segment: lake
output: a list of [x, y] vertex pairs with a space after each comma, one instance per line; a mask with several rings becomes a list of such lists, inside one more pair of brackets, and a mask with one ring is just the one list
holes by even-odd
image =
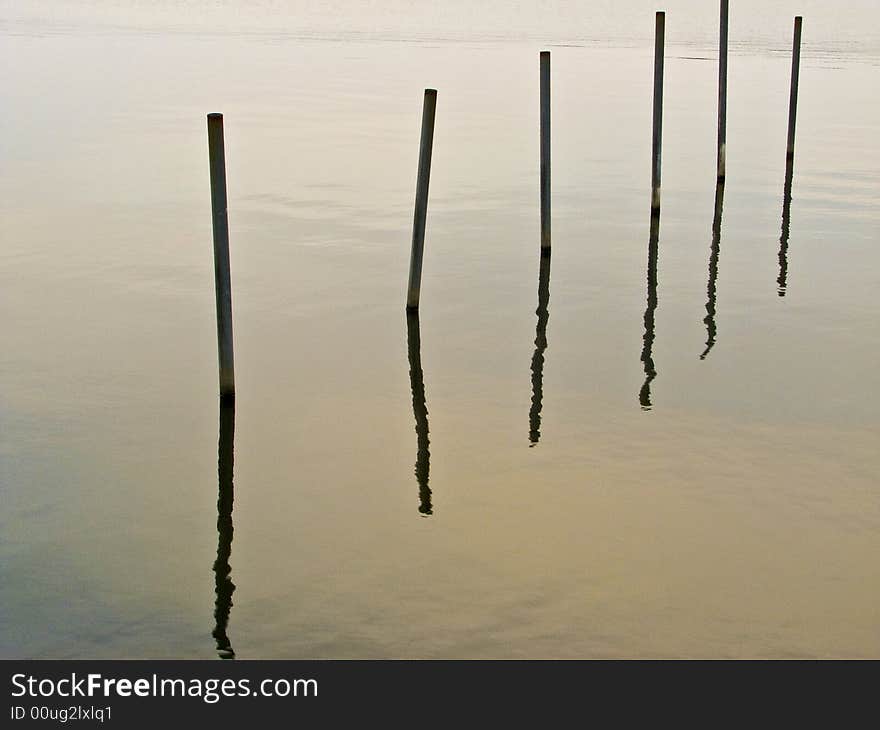
[[[845, 11], [819, 0], [731, 2], [726, 186], [715, 194], [718, 5], [690, 0], [643, 2], [279, 1], [0, 0], [0, 305], [4, 314], [0, 369], [0, 656], [8, 658], [323, 658], [880, 657], [880, 144], [880, 10], [874, 0], [854, 0]], [[206, 115], [224, 113], [237, 381], [235, 410], [219, 408]], [[404, 313], [423, 89], [439, 90], [419, 319]], [[552, 51], [553, 261], [539, 257], [538, 53]], [[654, 11], [666, 9], [662, 214], [656, 231], [650, 217]], [[785, 155], [793, 17], [804, 15], [796, 153], [787, 196]]]

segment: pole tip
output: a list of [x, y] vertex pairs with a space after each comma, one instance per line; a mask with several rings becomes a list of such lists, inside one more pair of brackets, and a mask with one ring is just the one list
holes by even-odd
[[222, 120], [223, 116], [222, 113], [221, 113], [213, 112], [215, 113], [210, 113], [206, 116], [209, 120], [213, 120], [217, 119]]
[[432, 88], [426, 88], [424, 92], [426, 96], [436, 96], [437, 94], [437, 90]]

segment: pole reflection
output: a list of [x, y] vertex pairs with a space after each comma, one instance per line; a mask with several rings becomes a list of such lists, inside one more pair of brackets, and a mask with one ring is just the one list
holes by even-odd
[[781, 235], [778, 257], [779, 265], [779, 274], [777, 280], [778, 287], [777, 292], [779, 297], [784, 297], [786, 293], [788, 266], [788, 259], [787, 255], [789, 239], [790, 223], [790, 210], [792, 198], [793, 157], [787, 157], [784, 190]]
[[534, 447], [540, 439], [541, 416], [543, 395], [543, 369], [545, 360], [544, 353], [547, 348], [546, 330], [549, 319], [549, 313], [548, 309], [549, 299], [550, 260], [550, 249], [541, 252], [539, 275], [537, 318], [535, 348], [531, 363], [531, 374], [532, 390], [531, 405], [529, 415], [529, 433], [530, 447]]
[[407, 311], [407, 331], [408, 353], [413, 408], [417, 438], [417, 457], [414, 470], [419, 490], [420, 505], [418, 510], [424, 517], [432, 514], [432, 494], [429, 484], [430, 463], [428, 415], [420, 353], [420, 327], [418, 311]]
[[706, 307], [707, 314], [703, 321], [706, 325], [707, 335], [706, 347], [700, 356], [700, 360], [704, 360], [716, 342], [717, 332], [716, 319], [716, 290], [720, 250], [721, 227], [724, 191], [724, 182], [720, 181], [716, 187], [712, 233], [712, 238], [708, 270], [707, 299]]
[[233, 400], [221, 400], [219, 419], [217, 526], [218, 536], [217, 556], [213, 566], [215, 577], [215, 626], [212, 635], [216, 641], [216, 648], [220, 659], [235, 659], [235, 654], [227, 633], [227, 629], [235, 586], [230, 577], [231, 569], [229, 562], [233, 537], [233, 522], [232, 517], [234, 497], [233, 482], [233, 453], [235, 405]]
[[639, 393], [639, 402], [643, 410], [650, 410], [652, 406], [650, 386], [657, 374], [652, 352], [655, 336], [655, 312], [658, 304], [657, 289], [657, 273], [659, 226], [659, 215], [652, 215], [648, 249], [647, 284], [647, 305], [644, 316], [645, 331], [643, 337], [643, 347], [640, 359], [644, 365], [645, 379]]

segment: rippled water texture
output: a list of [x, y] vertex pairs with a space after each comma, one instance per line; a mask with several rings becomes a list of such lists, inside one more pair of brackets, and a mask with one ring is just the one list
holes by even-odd
[[[0, 0], [0, 304], [3, 314], [0, 360], [0, 656], [13, 657], [429, 657], [880, 656], [880, 486], [878, 482], [880, 227], [880, 11], [873, 0], [846, 3], [731, 0], [726, 186], [715, 190], [718, 5], [688, 0], [667, 2], [662, 216], [652, 230], [649, 208], [654, 5], [634, 2], [179, 2]], [[205, 114], [225, 114], [237, 391], [235, 410], [219, 407]], [[426, 86], [439, 90], [420, 314], [404, 314], [422, 95]], [[538, 51], [552, 53], [553, 257], [539, 257]], [[787, 181], [785, 149], [793, 16], [805, 16], [796, 155]]]

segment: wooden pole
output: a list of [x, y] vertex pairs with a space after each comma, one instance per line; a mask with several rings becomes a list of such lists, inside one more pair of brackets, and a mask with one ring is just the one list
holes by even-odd
[[550, 77], [550, 51], [541, 51], [540, 56], [540, 168], [541, 222], [541, 251], [549, 251], [551, 247], [551, 104]]
[[800, 50], [801, 42], [802, 20], [802, 16], [796, 16], [794, 22], [793, 45], [789, 113], [788, 129], [787, 158], [793, 159], [794, 153], [795, 134], [799, 78]]
[[437, 92], [433, 89], [425, 89], [424, 96], [418, 173], [415, 204], [408, 289], [406, 306], [408, 310], [417, 310], [419, 305], [421, 275], [422, 269], [427, 207], [432, 154], [432, 150]]
[[661, 11], [656, 13], [655, 38], [654, 86], [653, 109], [652, 162], [652, 202], [651, 207], [653, 215], [659, 215], [660, 209], [661, 185], [662, 118], [665, 28], [665, 13]]
[[223, 114], [213, 113], [207, 116], [213, 231], [216, 309], [218, 345], [219, 375], [220, 396], [224, 399], [234, 398], [235, 392], [234, 377], [233, 336], [229, 244], [223, 122]]
[[727, 96], [728, 41], [728, 20], [729, 0], [720, 0], [720, 22], [718, 112], [717, 182], [723, 182], [726, 177], [726, 130]]

